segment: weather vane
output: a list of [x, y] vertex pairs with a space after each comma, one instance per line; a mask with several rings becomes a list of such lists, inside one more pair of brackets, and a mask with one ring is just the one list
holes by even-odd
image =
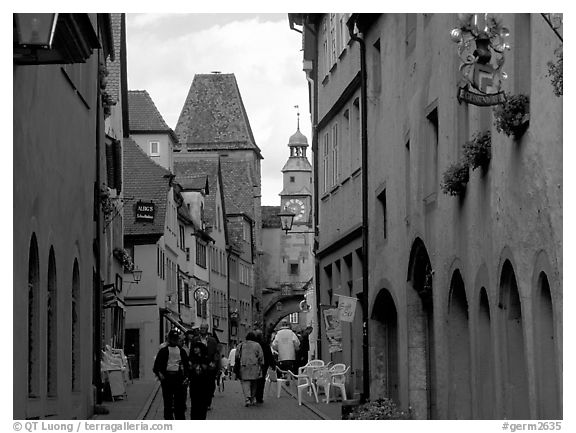
[[299, 130], [299, 115], [300, 117], [299, 109], [299, 105], [294, 105], [294, 109], [295, 107], [297, 111], [297, 130]]

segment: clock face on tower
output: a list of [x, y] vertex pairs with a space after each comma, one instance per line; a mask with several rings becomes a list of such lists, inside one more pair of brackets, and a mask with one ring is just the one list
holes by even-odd
[[286, 202], [286, 207], [288, 208], [295, 214], [294, 221], [300, 222], [304, 220], [305, 214], [305, 206], [302, 200], [298, 199], [291, 199]]

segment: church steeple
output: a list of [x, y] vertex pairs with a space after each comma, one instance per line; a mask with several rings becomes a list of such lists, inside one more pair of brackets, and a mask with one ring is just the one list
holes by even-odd
[[[290, 149], [290, 157], [301, 157], [306, 158], [306, 149], [308, 146], [308, 142], [306, 137], [300, 132], [299, 125], [299, 118], [300, 114], [298, 110], [297, 115], [297, 132], [290, 137], [288, 145]], [[299, 108], [296, 105], [295, 108]]]

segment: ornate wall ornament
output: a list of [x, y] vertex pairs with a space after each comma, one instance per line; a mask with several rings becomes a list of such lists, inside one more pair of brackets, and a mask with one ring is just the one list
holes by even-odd
[[505, 101], [505, 96], [501, 89], [502, 81], [508, 77], [502, 69], [505, 60], [505, 51], [511, 48], [505, 41], [509, 34], [509, 30], [502, 26], [500, 17], [493, 14], [458, 14], [459, 23], [457, 27], [451, 30], [450, 35], [452, 41], [458, 44], [458, 52], [461, 62], [459, 69], [461, 74], [461, 78], [458, 85], [458, 100], [481, 106], [497, 105]]

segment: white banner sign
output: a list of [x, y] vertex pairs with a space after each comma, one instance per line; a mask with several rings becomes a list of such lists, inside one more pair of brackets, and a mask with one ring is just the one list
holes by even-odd
[[341, 295], [337, 295], [339, 296], [338, 303], [339, 317], [340, 321], [349, 322], [353, 322], [356, 308], [357, 298], [349, 297]]

